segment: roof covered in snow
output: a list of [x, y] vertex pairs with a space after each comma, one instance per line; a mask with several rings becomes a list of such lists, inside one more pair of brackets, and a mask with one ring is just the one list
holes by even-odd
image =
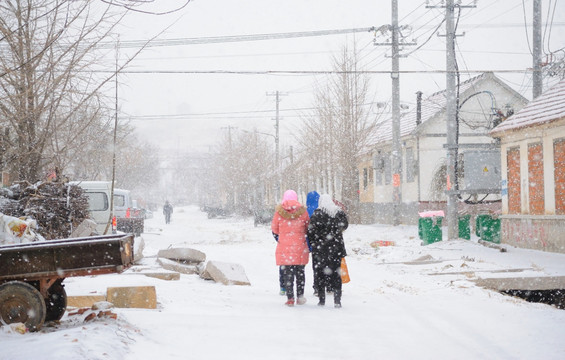
[[[446, 93], [446, 89], [433, 94], [427, 98], [421, 100], [421, 124], [425, 124], [429, 120], [437, 116], [445, 111], [447, 102]], [[506, 88], [510, 89], [504, 82], [499, 79], [491, 72], [486, 72], [469, 79], [461, 83], [459, 89], [460, 97], [464, 97], [467, 92], [476, 92], [483, 89], [482, 82], [488, 80], [493, 80]], [[417, 128], [417, 110], [415, 106], [411, 110], [401, 115], [400, 124], [400, 136], [403, 137], [414, 133]], [[372, 146], [380, 143], [392, 141], [392, 119], [388, 118], [382, 122], [376, 133], [370, 142]]]
[[515, 114], [500, 124], [491, 131], [491, 134], [499, 136], [506, 131], [519, 129], [532, 126], [539, 125], [565, 118], [565, 80], [562, 80], [556, 85], [540, 95]]

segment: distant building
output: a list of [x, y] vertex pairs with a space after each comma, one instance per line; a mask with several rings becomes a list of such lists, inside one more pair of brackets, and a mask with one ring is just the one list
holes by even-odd
[[501, 241], [519, 247], [565, 253], [565, 79], [530, 102], [527, 106], [491, 131], [491, 135], [501, 139], [502, 194]]
[[[455, 186], [463, 190], [485, 186], [474, 194], [468, 193], [462, 195], [460, 208], [462, 212], [471, 213], [481, 211], [500, 211], [500, 180], [499, 147], [495, 140], [489, 136], [489, 131], [508, 114], [520, 110], [528, 101], [491, 73], [484, 73], [459, 84], [459, 120], [458, 141], [461, 146], [458, 153], [459, 182]], [[446, 206], [446, 128], [446, 91], [440, 91], [422, 100], [420, 106], [414, 106], [400, 117], [400, 125], [402, 152], [402, 172], [396, 182], [401, 188], [401, 224], [416, 224], [418, 219], [418, 212], [429, 210], [445, 210]], [[362, 223], [392, 223], [393, 187], [392, 160], [392, 122], [389, 116], [382, 122], [359, 167], [360, 204], [362, 211]], [[473, 176], [471, 169], [464, 166], [465, 161], [478, 167], [479, 176]]]

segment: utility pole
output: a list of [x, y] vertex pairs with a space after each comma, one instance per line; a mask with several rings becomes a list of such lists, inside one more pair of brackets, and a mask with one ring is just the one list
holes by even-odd
[[[392, 159], [393, 209], [393, 225], [397, 226], [401, 223], [400, 218], [400, 208], [402, 201], [401, 178], [402, 180], [402, 151], [400, 137], [400, 82], [399, 75], [400, 41], [400, 31], [398, 23], [398, 0], [392, 0], [392, 16], [390, 29], [392, 33], [391, 43], [375, 43], [375, 45], [391, 45], [392, 70], [391, 74], [392, 84]], [[407, 43], [403, 42], [402, 45], [416, 45], [413, 43]]]
[[457, 100], [456, 81], [457, 73], [455, 47], [455, 40], [456, 36], [455, 31], [454, 17], [455, 7], [476, 7], [473, 5], [466, 5], [454, 4], [454, 0], [447, 0], [445, 5], [446, 39], [446, 99], [447, 153], [447, 180], [446, 178], [447, 210], [448, 240], [459, 239], [458, 222], [458, 204], [457, 202], [459, 193], [456, 185], [458, 180], [456, 170], [458, 148], [457, 131], [458, 133], [457, 120]]
[[111, 190], [110, 195], [110, 213], [108, 222], [104, 231], [104, 235], [108, 233], [109, 230], [113, 231], [114, 205], [114, 188], [115, 184], [116, 164], [116, 150], [117, 138], [118, 116], [118, 84], [119, 86], [118, 80], [119, 66], [118, 68], [119, 54], [119, 47], [120, 45], [118, 36], [118, 40], [116, 44], [115, 65], [115, 114], [113, 136], [112, 170]]
[[276, 129], [275, 136], [275, 147], [276, 145], [275, 154], [275, 169], [277, 176], [275, 187], [275, 202], [279, 202], [282, 197], [280, 188], [281, 188], [282, 179], [279, 149], [279, 128], [280, 128], [279, 124], [280, 120], [279, 111], [280, 96], [285, 95], [277, 90], [276, 92], [269, 92], [265, 95], [270, 96], [275, 96], [276, 108], [276, 113], [275, 122], [276, 120], [275, 129]]
[[456, 167], [457, 145], [456, 140], [457, 136], [456, 115], [457, 110], [456, 87], [455, 44], [454, 11], [454, 0], [447, 0], [446, 5], [446, 71], [446, 93], [447, 97], [446, 108], [447, 138], [447, 189], [448, 193], [447, 208], [448, 240], [458, 239], [458, 225], [457, 216], [458, 212], [457, 195], [453, 190], [452, 182], [457, 181], [455, 165]]
[[543, 90], [543, 84], [541, 64], [542, 36], [541, 38], [541, 21], [542, 15], [541, 0], [533, 0], [533, 47], [532, 51], [533, 59], [533, 99], [537, 98], [541, 94]]
[[399, 70], [398, 18], [398, 0], [392, 0], [392, 71], [391, 75], [392, 81], [392, 129], [393, 143], [392, 159], [393, 181], [393, 225], [400, 225], [400, 209], [402, 197], [401, 180], [402, 162], [402, 152], [400, 140], [400, 93]]
[[[222, 127], [221, 129], [227, 129], [228, 131], [228, 142], [230, 157], [232, 153], [233, 155], [232, 140], [232, 129], [234, 130], [238, 128], [230, 125], [226, 127]], [[229, 206], [230, 210], [235, 210], [236, 200], [235, 202], [236, 196], [236, 195], [234, 191], [229, 191]], [[233, 163], [231, 160], [229, 164], [230, 168], [230, 173], [233, 173]]]

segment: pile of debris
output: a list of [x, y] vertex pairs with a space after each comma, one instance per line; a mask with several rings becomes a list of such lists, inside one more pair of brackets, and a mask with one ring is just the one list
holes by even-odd
[[34, 184], [25, 181], [16, 183], [8, 188], [0, 189], [0, 213], [19, 218], [26, 217], [34, 219], [38, 225], [38, 231], [46, 240], [65, 238], [69, 237], [73, 229], [89, 216], [88, 207], [88, 198], [80, 187], [60, 182], [41, 182]]
[[196, 274], [206, 280], [210, 280], [227, 285], [250, 285], [244, 269], [241, 265], [233, 263], [228, 263], [217, 261], [210, 261], [206, 262], [206, 255], [198, 250], [189, 248], [169, 248], [158, 251], [157, 262], [163, 269], [178, 273], [191, 274]]

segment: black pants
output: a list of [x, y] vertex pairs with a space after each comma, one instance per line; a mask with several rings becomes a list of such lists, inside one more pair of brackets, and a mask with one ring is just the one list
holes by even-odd
[[331, 289], [334, 294], [334, 301], [336, 304], [341, 302], [342, 282], [339, 270], [341, 265], [341, 258], [329, 258], [321, 254], [317, 254], [313, 253], [314, 262], [316, 263], [314, 276], [317, 282], [317, 290], [320, 301], [325, 302], [326, 289]]
[[171, 215], [170, 213], [165, 213], [165, 216], [166, 224], [169, 224], [170, 223]]
[[294, 298], [294, 279], [296, 279], [296, 292], [298, 297], [304, 296], [305, 278], [305, 265], [282, 265], [283, 272], [284, 282], [287, 298], [290, 299]]
[[279, 269], [279, 284], [281, 289], [283, 289], [285, 288], [284, 271], [284, 266], [280, 266]]

